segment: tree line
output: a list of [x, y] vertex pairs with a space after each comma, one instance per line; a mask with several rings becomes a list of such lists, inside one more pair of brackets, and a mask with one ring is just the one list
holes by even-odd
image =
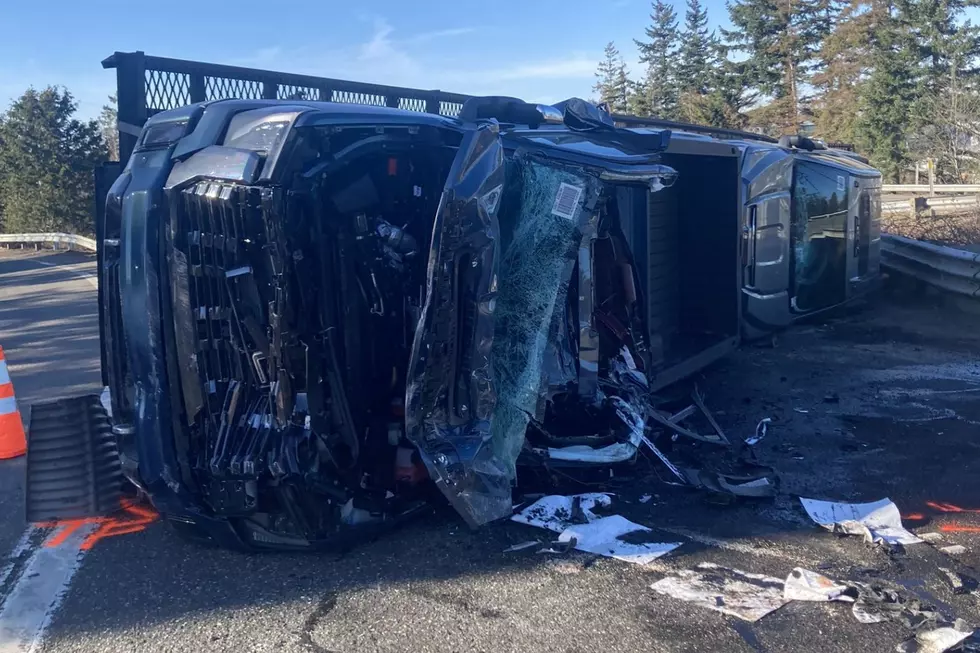
[[829, 142], [855, 143], [891, 181], [898, 181], [915, 161], [934, 159], [939, 180], [955, 184], [978, 173], [977, 148], [980, 143], [980, 99], [977, 60], [980, 50], [980, 30], [963, 18], [966, 8], [980, 6], [980, 0], [728, 0], [729, 29], [709, 30], [708, 12], [700, 0], [688, 0], [682, 24], [670, 2], [653, 0], [649, 24], [636, 42], [643, 72], [633, 79], [615, 43], [609, 43], [597, 70], [596, 94], [616, 112], [776, 134], [797, 134], [804, 123], [813, 122], [814, 135]]
[[98, 120], [79, 120], [76, 116], [77, 104], [69, 91], [54, 86], [40, 90], [30, 88], [0, 115], [0, 232], [13, 233], [64, 232], [91, 236], [94, 231], [93, 217], [95, 204], [94, 189], [95, 170], [114, 154], [118, 159], [118, 149], [114, 108], [107, 105]]

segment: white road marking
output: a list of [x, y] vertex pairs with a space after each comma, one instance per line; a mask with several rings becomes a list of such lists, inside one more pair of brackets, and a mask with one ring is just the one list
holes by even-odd
[[[98, 277], [95, 275], [68, 269], [64, 269], [68, 274], [77, 278], [81, 278], [86, 280], [94, 287], [98, 290]], [[42, 266], [51, 267], [62, 267], [61, 265], [54, 263], [47, 262], [29, 258], [27, 260]]]
[[[85, 552], [81, 548], [82, 543], [95, 529], [96, 525], [83, 525], [56, 546], [48, 547], [42, 544], [34, 552], [14, 583], [0, 611], [0, 653], [35, 653], [40, 650], [45, 632], [67, 591], [73, 576], [80, 564]], [[18, 545], [23, 553], [34, 529], [29, 528]]]
[[9, 561], [0, 572], [0, 587], [4, 584], [14, 569], [17, 560], [30, 546], [35, 534], [36, 530], [32, 525], [26, 529], [8, 556]]

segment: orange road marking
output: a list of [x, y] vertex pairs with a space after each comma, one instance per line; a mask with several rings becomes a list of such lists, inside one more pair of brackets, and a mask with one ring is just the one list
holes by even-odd
[[941, 525], [939, 530], [943, 532], [952, 532], [975, 533], [980, 533], [980, 527], [972, 526], [965, 526], [954, 524], [949, 525]]
[[84, 540], [80, 548], [84, 550], [89, 550], [101, 540], [109, 537], [140, 532], [159, 518], [159, 514], [151, 508], [138, 505], [131, 501], [123, 499], [120, 506], [120, 511], [111, 516], [58, 521], [41, 522], [36, 525], [43, 528], [54, 528], [59, 529], [44, 543], [45, 547], [52, 548], [61, 545], [75, 532], [84, 525], [97, 525], [96, 529]]

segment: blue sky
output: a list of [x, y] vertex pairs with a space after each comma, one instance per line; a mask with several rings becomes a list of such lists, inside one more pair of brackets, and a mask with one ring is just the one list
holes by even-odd
[[[548, 103], [574, 96], [590, 97], [595, 68], [609, 39], [617, 43], [635, 75], [639, 70], [632, 38], [639, 38], [649, 22], [650, 0], [565, 0], [558, 2], [461, 0], [449, 1], [362, 0], [347, 3], [330, 0], [291, 0], [281, 3], [253, 0], [224, 3], [178, 0], [151, 4], [157, 11], [141, 8], [142, 3], [99, 0], [38, 0], [3, 3], [4, 38], [0, 42], [0, 111], [29, 86], [63, 85], [77, 97], [83, 117], [94, 117], [115, 87], [114, 71], [102, 71], [100, 61], [114, 51], [142, 50], [149, 54], [412, 87], [433, 88], [472, 94], [506, 94]], [[705, 0], [713, 26], [727, 18], [723, 0]], [[685, 0], [673, 0], [682, 18]]]

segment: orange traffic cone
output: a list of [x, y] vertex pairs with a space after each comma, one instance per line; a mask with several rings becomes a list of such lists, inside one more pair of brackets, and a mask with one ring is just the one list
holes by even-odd
[[0, 347], [0, 459], [10, 459], [26, 454], [26, 439], [22, 421], [16, 403], [13, 386], [10, 379], [2, 347]]

